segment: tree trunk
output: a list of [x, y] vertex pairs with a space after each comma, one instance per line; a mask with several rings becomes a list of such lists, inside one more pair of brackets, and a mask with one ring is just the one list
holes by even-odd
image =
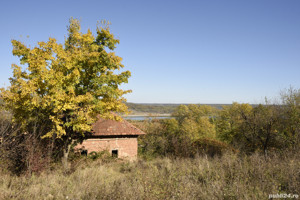
[[66, 144], [67, 147], [64, 148], [63, 153], [62, 162], [64, 170], [64, 171], [68, 171], [70, 167], [69, 163], [68, 162], [68, 158], [71, 146], [72, 143]]

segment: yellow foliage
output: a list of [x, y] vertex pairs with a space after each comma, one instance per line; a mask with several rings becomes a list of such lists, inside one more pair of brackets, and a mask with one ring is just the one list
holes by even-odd
[[95, 37], [89, 29], [86, 34], [80, 33], [80, 25], [79, 21], [75, 19], [71, 19], [68, 29], [68, 36], [64, 45], [57, 43], [56, 39], [51, 38], [46, 42], [39, 42], [37, 46], [32, 49], [18, 41], [12, 39], [13, 49], [13, 55], [18, 56], [21, 64], [28, 66], [24, 72], [19, 65], [12, 65], [13, 72], [13, 76], [10, 80], [11, 86], [6, 89], [2, 89], [1, 95], [6, 104], [6, 106], [13, 110], [14, 120], [18, 121], [26, 127], [29, 118], [37, 113], [50, 121], [51, 130], [42, 137], [50, 137], [55, 136], [59, 138], [69, 133], [70, 127], [76, 134], [83, 134], [91, 129], [91, 125], [96, 119], [98, 115], [102, 117], [118, 119], [112, 112], [127, 112], [127, 108], [124, 103], [125, 99], [121, 96], [131, 91], [125, 91], [118, 88], [121, 83], [127, 83], [130, 74], [129, 70], [116, 75], [114, 71], [124, 67], [121, 63], [122, 58], [116, 56], [114, 52], [107, 52], [106, 49], [112, 51], [119, 42], [110, 32], [108, 27], [98, 27], [96, 36]]

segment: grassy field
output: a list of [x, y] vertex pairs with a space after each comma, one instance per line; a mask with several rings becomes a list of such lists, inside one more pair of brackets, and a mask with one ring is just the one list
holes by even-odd
[[39, 175], [23, 176], [18, 177], [9, 175], [3, 172], [0, 177], [0, 199], [84, 199], [88, 200], [93, 199], [205, 199], [268, 199], [269, 194], [300, 194], [300, 158], [299, 154], [294, 154], [288, 157], [283, 158], [276, 156], [272, 156], [266, 159], [262, 156], [255, 154], [248, 156], [239, 156], [236, 154], [227, 154], [218, 158], [212, 158], [200, 157], [192, 159], [181, 159], [159, 158], [148, 161], [141, 160], [134, 162], [129, 162], [118, 160], [104, 161], [100, 159], [93, 161], [84, 158], [71, 173], [65, 174], [58, 168], [52, 171], [45, 172]]

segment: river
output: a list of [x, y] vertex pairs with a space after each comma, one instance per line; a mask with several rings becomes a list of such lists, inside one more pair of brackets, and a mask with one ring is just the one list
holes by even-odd
[[123, 119], [130, 120], [145, 120], [160, 119], [169, 119], [173, 117], [169, 116], [126, 116], [122, 118], [125, 118]]

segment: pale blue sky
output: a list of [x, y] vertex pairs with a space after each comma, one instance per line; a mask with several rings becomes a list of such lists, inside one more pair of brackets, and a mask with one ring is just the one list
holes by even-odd
[[33, 46], [39, 41], [43, 41], [51, 37], [57, 38], [59, 42], [63, 42], [67, 33], [66, 28], [70, 17], [81, 19], [83, 33], [89, 28], [95, 31], [97, 21], [104, 19], [108, 20], [112, 23], [111, 30], [120, 40], [120, 45], [116, 48], [117, 55], [123, 57], [124, 67], [132, 72], [132, 76], [124, 89], [132, 89], [133, 93], [126, 96], [129, 102], [142, 103], [231, 103], [235, 101], [240, 102], [259, 103], [263, 101], [265, 96], [270, 97], [276, 97], [280, 91], [291, 86], [300, 88], [300, 0], [207, 0], [203, 1], [199, 0], [153, 0], [149, 1], [113, 0], [99, 0], [23, 1], [12, 1], [1, 1], [0, 6], [0, 86], [9, 85], [8, 78], [12, 75], [10, 65], [19, 61], [11, 53], [12, 48], [10, 40], [17, 39]]

